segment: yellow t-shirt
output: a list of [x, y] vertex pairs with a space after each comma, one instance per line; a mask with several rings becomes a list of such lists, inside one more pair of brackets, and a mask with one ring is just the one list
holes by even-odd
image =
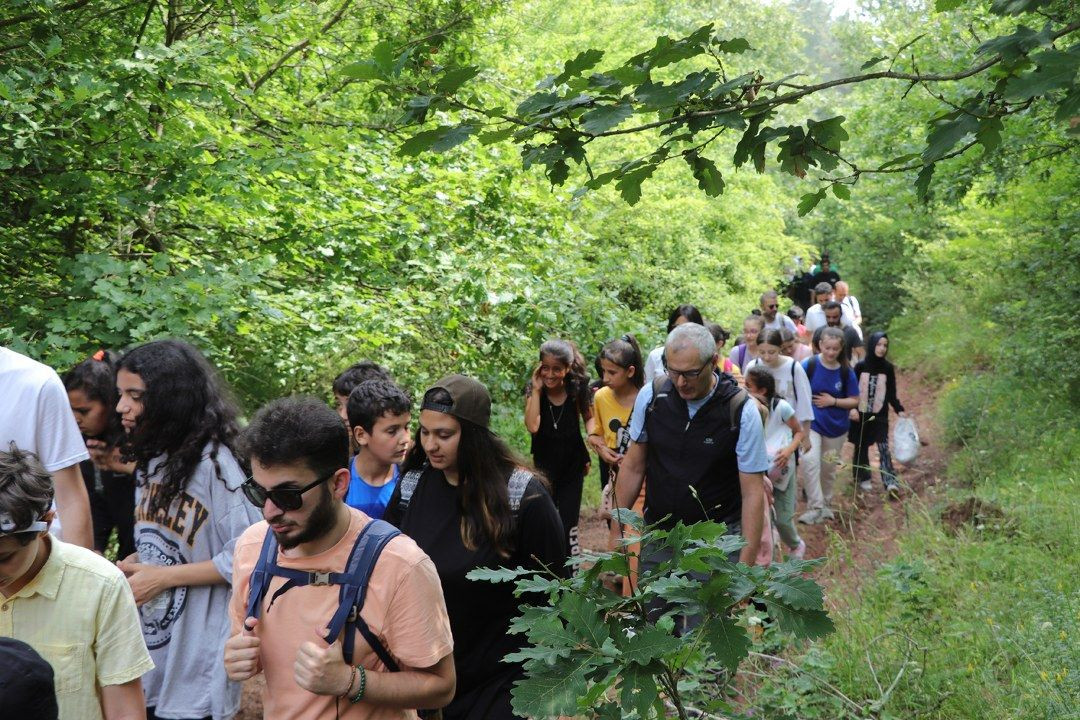
[[30, 645], [53, 667], [60, 720], [101, 720], [103, 716], [99, 696], [99, 686], [124, 684], [140, 677], [154, 667], [144, 641], [138, 612], [127, 580], [116, 566], [92, 551], [46, 536], [51, 549], [48, 559], [34, 579], [9, 599], [0, 595], [0, 636], [13, 637]]
[[625, 407], [620, 404], [613, 391], [608, 387], [602, 387], [594, 395], [592, 409], [593, 416], [597, 421], [602, 431], [605, 443], [610, 449], [615, 449], [618, 444], [617, 432], [610, 427], [612, 419], [618, 419], [621, 426], [626, 426], [633, 407]]

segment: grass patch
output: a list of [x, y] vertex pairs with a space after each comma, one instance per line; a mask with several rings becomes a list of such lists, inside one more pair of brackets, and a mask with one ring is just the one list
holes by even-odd
[[[795, 660], [808, 672], [786, 667], [770, 676], [754, 700], [758, 714], [770, 718], [939, 718], [980, 720], [984, 718], [1048, 719], [1080, 718], [1080, 534], [1080, 496], [1076, 469], [1080, 456], [1080, 432], [1059, 390], [1027, 388], [1015, 375], [970, 375], [950, 384], [940, 403], [941, 424], [957, 451], [948, 467], [952, 487], [938, 506], [911, 506], [911, 525], [898, 542], [899, 554], [862, 585], [860, 594], [836, 614], [837, 632]], [[946, 377], [957, 366], [943, 362], [931, 369]], [[936, 335], [926, 332], [920, 341], [931, 342]]]

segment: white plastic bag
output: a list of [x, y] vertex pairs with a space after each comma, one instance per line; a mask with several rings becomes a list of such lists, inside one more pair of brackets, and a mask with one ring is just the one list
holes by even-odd
[[897, 420], [893, 435], [893, 448], [894, 459], [901, 464], [909, 465], [915, 461], [918, 455], [920, 447], [920, 441], [917, 428], [913, 419], [905, 417]]

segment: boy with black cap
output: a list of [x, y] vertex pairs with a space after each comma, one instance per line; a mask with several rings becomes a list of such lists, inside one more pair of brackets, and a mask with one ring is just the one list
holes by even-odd
[[20, 451], [12, 444], [9, 452], [0, 452], [0, 635], [24, 641], [45, 658], [54, 669], [56, 697], [60, 720], [140, 720], [146, 717], [141, 675], [154, 668], [144, 641], [132, 592], [122, 572], [107, 560], [89, 550], [57, 540], [48, 530], [56, 512], [50, 509], [53, 498], [53, 482], [50, 475], [32, 453]]

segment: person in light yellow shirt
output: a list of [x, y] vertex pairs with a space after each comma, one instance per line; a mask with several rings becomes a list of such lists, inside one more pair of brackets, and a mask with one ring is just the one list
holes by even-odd
[[55, 513], [50, 508], [54, 493], [52, 478], [33, 453], [21, 451], [12, 444], [9, 452], [0, 452], [0, 636], [12, 637], [30, 645], [53, 666], [60, 720], [145, 720], [145, 705], [140, 677], [154, 667], [143, 639], [133, 595], [122, 572], [107, 560], [86, 549], [60, 541], [47, 532]]

